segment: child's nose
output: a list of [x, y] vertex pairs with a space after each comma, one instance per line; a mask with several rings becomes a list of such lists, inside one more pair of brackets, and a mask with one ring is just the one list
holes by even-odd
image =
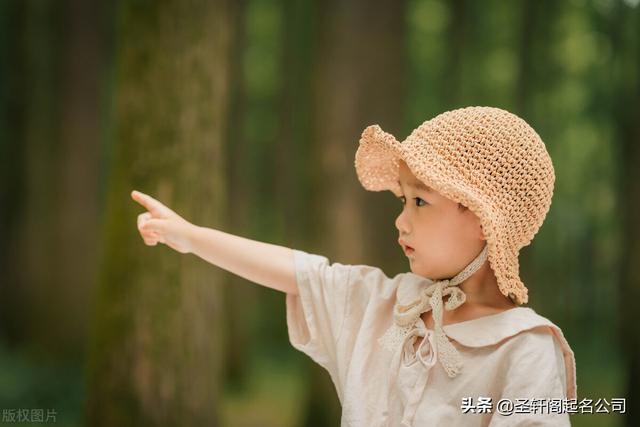
[[400, 234], [407, 234], [411, 231], [410, 230], [409, 224], [405, 214], [405, 213], [404, 209], [398, 216], [395, 221], [395, 225], [398, 230], [399, 230]]

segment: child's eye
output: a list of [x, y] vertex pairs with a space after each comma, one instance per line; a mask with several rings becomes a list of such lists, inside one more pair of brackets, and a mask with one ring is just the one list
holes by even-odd
[[[418, 197], [414, 197], [416, 198], [412, 198], [416, 201], [416, 206], [423, 206], [428, 204], [426, 201]], [[406, 204], [406, 200], [405, 196], [400, 196], [399, 198], [404, 206], [405, 202]], [[420, 202], [423, 202], [423, 204], [420, 204]]]

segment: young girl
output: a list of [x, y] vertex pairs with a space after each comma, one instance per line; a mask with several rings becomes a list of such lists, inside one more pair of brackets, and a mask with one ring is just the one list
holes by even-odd
[[550, 207], [555, 177], [552, 162], [540, 137], [522, 118], [494, 107], [469, 107], [445, 112], [421, 124], [401, 143], [374, 124], [363, 131], [355, 158], [356, 173], [364, 188], [372, 191], [391, 190], [404, 206], [395, 223], [399, 236], [398, 242], [409, 260], [411, 271], [389, 278], [377, 266], [333, 264], [324, 256], [247, 239], [192, 224], [150, 196], [134, 191], [131, 196], [149, 211], [138, 216], [138, 229], [147, 245], [165, 244], [182, 253], [192, 253], [220, 267], [259, 284], [285, 292], [287, 325], [291, 344], [325, 368], [332, 377], [343, 409], [341, 426], [357, 427], [436, 426], [570, 425], [568, 412], [577, 396], [574, 354], [559, 327], [527, 306], [529, 292], [519, 277], [518, 252], [535, 236]]

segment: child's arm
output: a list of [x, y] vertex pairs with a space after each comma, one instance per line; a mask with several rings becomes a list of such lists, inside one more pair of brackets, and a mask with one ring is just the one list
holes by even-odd
[[290, 294], [297, 294], [294, 265], [293, 253], [292, 249], [285, 247], [245, 238], [209, 228], [193, 226], [190, 233], [193, 253], [207, 261], [246, 279], [265, 286]]
[[152, 197], [133, 190], [131, 197], [150, 211], [139, 215], [138, 220], [138, 228], [146, 244], [154, 247], [158, 242], [163, 243], [182, 253], [192, 253], [213, 264], [239, 276], [264, 286], [290, 294], [297, 295], [297, 289], [293, 253], [290, 248], [249, 239], [212, 229], [191, 224], [176, 213]]

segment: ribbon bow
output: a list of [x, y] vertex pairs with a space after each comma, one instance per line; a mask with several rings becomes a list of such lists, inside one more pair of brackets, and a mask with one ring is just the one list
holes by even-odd
[[[454, 377], [461, 371], [463, 363], [459, 353], [451, 343], [443, 330], [442, 320], [443, 298], [449, 294], [449, 299], [444, 305], [444, 309], [450, 311], [455, 309], [466, 301], [466, 294], [457, 286], [478, 270], [487, 258], [487, 246], [485, 246], [479, 255], [463, 270], [451, 279], [434, 281], [427, 278], [423, 281], [418, 282], [412, 281], [401, 282], [397, 290], [397, 301], [394, 307], [394, 323], [378, 341], [384, 348], [394, 351], [402, 340], [406, 336], [423, 313], [432, 310], [435, 327], [434, 328], [438, 358], [449, 377]], [[428, 286], [423, 286], [426, 280]]]

